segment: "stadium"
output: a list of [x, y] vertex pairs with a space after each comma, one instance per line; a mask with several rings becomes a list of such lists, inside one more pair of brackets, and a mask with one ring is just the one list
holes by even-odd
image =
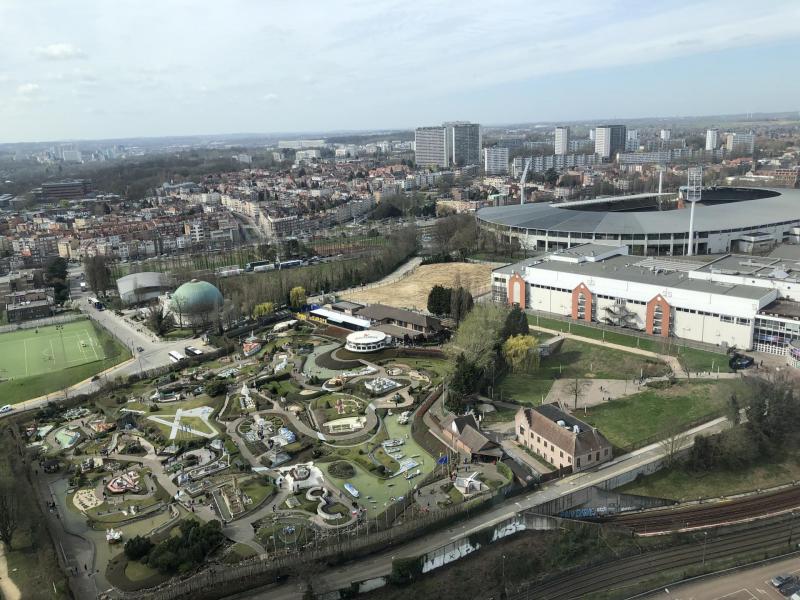
[[[493, 232], [509, 241], [517, 239], [521, 247], [533, 251], [552, 251], [592, 242], [627, 245], [631, 255], [654, 256], [686, 256], [689, 236], [689, 210], [679, 193], [640, 194], [561, 203], [541, 203], [485, 208], [478, 211], [477, 219], [482, 231]], [[731, 252], [759, 252], [784, 241], [800, 243], [800, 190], [789, 189], [735, 188], [705, 188], [695, 209], [694, 228], [695, 254], [713, 254]]]

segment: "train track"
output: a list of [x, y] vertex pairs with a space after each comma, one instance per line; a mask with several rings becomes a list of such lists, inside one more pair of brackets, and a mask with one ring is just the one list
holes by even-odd
[[651, 551], [563, 574], [544, 582], [531, 585], [526, 589], [508, 595], [509, 600], [562, 600], [590, 598], [598, 594], [616, 592], [623, 594], [635, 584], [652, 575], [684, 567], [695, 566], [719, 559], [765, 551], [785, 549], [789, 551], [798, 537], [791, 538], [790, 517], [785, 515], [778, 518], [738, 527], [706, 532], [694, 532], [692, 541], [668, 549]]
[[610, 517], [604, 521], [626, 527], [641, 535], [656, 534], [682, 530], [702, 529], [707, 527], [740, 522], [755, 518], [787, 512], [800, 507], [800, 486], [795, 486], [781, 491], [751, 496], [733, 500], [688, 506], [681, 508], [659, 509]]

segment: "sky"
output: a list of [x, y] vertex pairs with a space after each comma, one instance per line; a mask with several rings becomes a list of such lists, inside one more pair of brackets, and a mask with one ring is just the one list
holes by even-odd
[[456, 119], [492, 124], [799, 110], [800, 2], [793, 0], [673, 0], [669, 1], [559, 0], [403, 0], [0, 0], [0, 142], [234, 133], [260, 133], [408, 128]]

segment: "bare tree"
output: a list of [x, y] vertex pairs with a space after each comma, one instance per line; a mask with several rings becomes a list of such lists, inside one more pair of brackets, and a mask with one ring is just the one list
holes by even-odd
[[683, 446], [687, 438], [686, 434], [677, 427], [672, 427], [667, 432], [666, 436], [659, 443], [664, 455], [664, 465], [668, 467], [672, 466], [675, 462], [679, 453]]
[[18, 500], [11, 486], [4, 484], [0, 493], [0, 538], [5, 544], [7, 549], [10, 549], [13, 535], [18, 525]]
[[566, 385], [566, 392], [573, 400], [573, 410], [577, 409], [579, 401], [584, 397], [588, 382], [576, 377], [569, 380]]

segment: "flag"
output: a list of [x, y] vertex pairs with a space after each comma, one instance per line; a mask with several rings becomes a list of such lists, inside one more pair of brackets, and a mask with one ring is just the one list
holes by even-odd
[[442, 456], [437, 459], [437, 464], [442, 465], [447, 464], [448, 462], [448, 456], [444, 455], [446, 456]]

